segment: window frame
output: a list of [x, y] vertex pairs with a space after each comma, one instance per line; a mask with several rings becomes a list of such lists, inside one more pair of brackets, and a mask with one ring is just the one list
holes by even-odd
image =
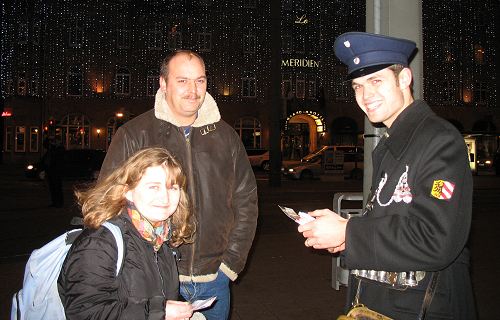
[[156, 22], [151, 25], [148, 30], [148, 36], [147, 41], [148, 49], [151, 50], [161, 50], [162, 48], [162, 44], [163, 36], [161, 23]]
[[244, 72], [244, 74], [241, 79], [241, 96], [245, 98], [255, 98], [256, 96], [256, 77], [254, 72]]
[[198, 47], [200, 52], [211, 52], [212, 48], [212, 33], [205, 30], [203, 32], [199, 32], [197, 35]]
[[130, 48], [131, 36], [131, 30], [129, 29], [119, 28], [116, 35], [117, 47], [119, 49], [128, 49]]
[[83, 27], [83, 22], [80, 20], [76, 20], [71, 23], [71, 24], [69, 32], [68, 43], [69, 47], [74, 48], [81, 48], [83, 43], [84, 32]]
[[29, 144], [30, 146], [29, 151], [32, 152], [38, 152], [39, 147], [39, 127], [35, 126], [31, 126], [30, 129], [30, 139]]
[[[14, 148], [14, 152], [26, 152], [26, 126], [16, 126], [15, 129], [15, 137]], [[22, 140], [22, 146], [19, 142], [19, 140]]]
[[[119, 95], [123, 96], [130, 95], [131, 91], [131, 74], [128, 68], [123, 67], [119, 67], [115, 75], [114, 92], [115, 95]], [[128, 84], [128, 85], [125, 91], [125, 88], [126, 84]], [[120, 90], [117, 89], [120, 88]]]
[[[235, 122], [233, 127], [239, 136], [245, 148], [250, 149], [258, 149], [262, 148], [262, 125], [259, 119], [252, 117], [248, 116], [244, 116], [237, 119]], [[249, 136], [253, 137], [252, 138], [251, 145], [245, 143], [248, 141], [244, 138]], [[247, 135], [242, 132], [247, 132], [251, 129], [251, 135]], [[248, 126], [249, 120], [253, 122], [252, 126]]]
[[[68, 96], [72, 96], [76, 97], [78, 96], [82, 96], [83, 92], [83, 71], [81, 66], [77, 65], [70, 65], [68, 69], [67, 75], [66, 94]], [[73, 89], [73, 85], [75, 86]], [[76, 86], [78, 86], [78, 90], [77, 88]], [[72, 90], [75, 89], [75, 91]]]
[[159, 75], [154, 72], [155, 71], [151, 71], [147, 74], [146, 89], [146, 95], [149, 96], [155, 96], [159, 88]]

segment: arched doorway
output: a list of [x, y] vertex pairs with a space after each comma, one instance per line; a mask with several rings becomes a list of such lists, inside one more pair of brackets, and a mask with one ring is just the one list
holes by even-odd
[[283, 160], [298, 160], [317, 149], [320, 143], [320, 139], [326, 130], [323, 116], [317, 112], [311, 111], [296, 111], [287, 118], [283, 135], [282, 140]]

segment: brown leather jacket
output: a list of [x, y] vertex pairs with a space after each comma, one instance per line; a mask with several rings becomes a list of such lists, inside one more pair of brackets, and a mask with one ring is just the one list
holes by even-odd
[[207, 93], [205, 100], [192, 127], [189, 138], [185, 138], [183, 130], [176, 123], [171, 114], [160, 89], [156, 95], [155, 108], [144, 113], [123, 125], [114, 136], [101, 170], [100, 178], [107, 175], [123, 161], [139, 149], [151, 146], [161, 146], [171, 151], [181, 164], [188, 178], [188, 189], [198, 223], [194, 244], [180, 246], [179, 272], [181, 281], [192, 281], [203, 282], [214, 280], [219, 268], [233, 281], [243, 269], [255, 234], [258, 214], [258, 203], [256, 182], [243, 145], [236, 131], [220, 118], [218, 108], [213, 98]]

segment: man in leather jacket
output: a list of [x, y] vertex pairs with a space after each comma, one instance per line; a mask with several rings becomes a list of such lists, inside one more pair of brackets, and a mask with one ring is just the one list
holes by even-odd
[[197, 222], [194, 244], [183, 245], [179, 248], [180, 254], [178, 262], [181, 293], [187, 301], [217, 297], [216, 301], [212, 307], [202, 311], [207, 319], [228, 319], [230, 304], [230, 280], [235, 280], [244, 267], [255, 233], [258, 215], [257, 190], [255, 178], [240, 138], [234, 129], [222, 120], [216, 103], [210, 94], [206, 92], [207, 82], [204, 60], [197, 54], [187, 50], [180, 50], [171, 54], [163, 61], [160, 72], [160, 88], [156, 94], [154, 108], [142, 114], [120, 127], [114, 136], [101, 169], [100, 179], [107, 175], [123, 161], [140, 149], [151, 146], [160, 146], [169, 150], [182, 165], [188, 178], [188, 189], [191, 203]]
[[382, 123], [388, 128], [373, 152], [372, 190], [364, 215], [347, 220], [327, 209], [310, 212], [315, 220], [298, 228], [306, 239], [306, 246], [341, 254], [345, 267], [350, 270], [348, 304], [362, 303], [369, 308], [393, 319], [436, 319], [475, 319], [476, 315], [469, 271], [469, 253], [466, 247], [472, 218], [472, 177], [464, 139], [452, 124], [436, 115], [424, 100], [414, 100], [411, 90], [412, 73], [407, 64], [417, 45], [409, 40], [361, 32], [349, 32], [338, 37], [335, 42], [335, 54], [348, 68], [348, 72], [358, 105], [372, 123]]

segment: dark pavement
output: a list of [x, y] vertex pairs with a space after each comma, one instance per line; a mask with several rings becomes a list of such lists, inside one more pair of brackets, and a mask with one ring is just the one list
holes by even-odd
[[[263, 173], [257, 172], [259, 187], [259, 201], [260, 213], [257, 233], [247, 266], [244, 272], [232, 287], [232, 319], [334, 319], [342, 312], [346, 289], [342, 286], [338, 292], [332, 288], [332, 257], [325, 251], [316, 251], [304, 247], [301, 235], [296, 231], [297, 225], [283, 215], [278, 208], [277, 203], [301, 210], [310, 210], [320, 208], [331, 208], [333, 196], [336, 192], [361, 191], [361, 181], [294, 181], [282, 180], [282, 187], [270, 187]], [[68, 229], [71, 217], [78, 214], [78, 209], [73, 203], [71, 194], [73, 186], [82, 182], [64, 181], [66, 203], [64, 208], [48, 208], [50, 199], [45, 182], [26, 179], [20, 166], [0, 165], [0, 192], [2, 204], [0, 208], [0, 319], [8, 319], [12, 294], [20, 288], [26, 260], [30, 252]], [[500, 177], [489, 175], [474, 177], [474, 214], [470, 242], [472, 253], [472, 276], [480, 319], [497, 319], [496, 303], [500, 300], [499, 288], [500, 281], [496, 273], [500, 268], [500, 262], [497, 245], [500, 239], [500, 213], [498, 209], [500, 202]]]

